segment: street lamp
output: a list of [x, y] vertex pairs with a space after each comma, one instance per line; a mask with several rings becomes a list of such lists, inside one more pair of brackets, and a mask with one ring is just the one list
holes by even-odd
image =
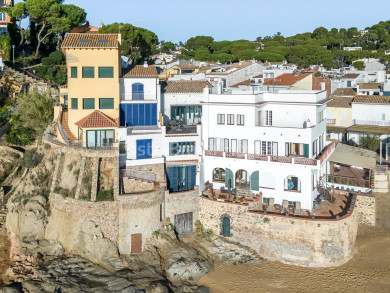
[[15, 69], [15, 45], [12, 45], [13, 51], [13, 69]]

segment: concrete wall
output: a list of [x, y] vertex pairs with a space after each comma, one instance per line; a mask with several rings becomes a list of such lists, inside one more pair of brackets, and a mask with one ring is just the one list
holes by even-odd
[[[273, 261], [279, 261], [289, 264], [311, 267], [329, 267], [341, 265], [349, 261], [352, 256], [352, 250], [355, 242], [358, 224], [356, 210], [350, 216], [339, 220], [328, 221], [320, 220], [306, 220], [289, 217], [259, 214], [248, 212], [248, 207], [243, 205], [212, 201], [204, 198], [200, 198], [200, 220], [206, 228], [212, 229], [215, 233], [220, 234], [222, 218], [225, 215], [231, 218], [231, 239], [254, 249], [260, 256]], [[267, 218], [269, 222], [265, 222]]]
[[[330, 119], [335, 119], [336, 121], [335, 126], [346, 127], [348, 127], [352, 125], [352, 110], [351, 108], [331, 107], [327, 107], [326, 111], [327, 113], [327, 118]], [[346, 117], [346, 121], [342, 119]], [[345, 117], [342, 116], [344, 115]]]
[[151, 192], [129, 195], [122, 195], [118, 197], [119, 205], [119, 235], [118, 244], [120, 253], [127, 254], [131, 253], [131, 235], [133, 234], [142, 233], [142, 245], [144, 248], [145, 242], [153, 236], [153, 232], [159, 230], [161, 226], [161, 221], [160, 214], [163, 207], [165, 191], [165, 186], [161, 187], [161, 188]]

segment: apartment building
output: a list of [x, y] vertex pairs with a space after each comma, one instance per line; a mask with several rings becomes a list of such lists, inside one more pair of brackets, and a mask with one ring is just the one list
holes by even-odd
[[[11, 22], [10, 18], [5, 12], [1, 12], [0, 15], [0, 34], [7, 34], [8, 30], [7, 29], [8, 24], [12, 23]], [[11, 0], [0, 0], [0, 8], [10, 7], [13, 5], [13, 1]]]

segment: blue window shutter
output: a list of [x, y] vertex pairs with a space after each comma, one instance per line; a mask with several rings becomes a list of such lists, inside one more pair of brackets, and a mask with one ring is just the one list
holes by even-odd
[[178, 167], [168, 167], [167, 170], [167, 180], [169, 192], [177, 192], [178, 190]]
[[145, 104], [139, 104], [139, 123], [138, 125], [142, 126], [146, 125], [145, 122]]
[[254, 191], [258, 191], [259, 189], [259, 171], [256, 171], [252, 173], [251, 178], [250, 185], [250, 189]]
[[196, 185], [196, 166], [187, 166], [187, 173], [186, 171], [187, 178], [186, 182], [187, 182], [186, 190], [193, 190], [195, 185]]
[[157, 104], [152, 104], [151, 117], [151, 125], [157, 125]]
[[131, 119], [132, 123], [133, 126], [137, 126], [139, 125], [138, 122], [138, 106], [137, 104], [133, 104], [132, 107], [132, 115]]
[[126, 118], [126, 105], [122, 104], [121, 103], [120, 110], [120, 126], [125, 126]]
[[170, 143], [169, 146], [169, 153], [172, 157], [173, 153], [173, 147], [174, 143]]
[[145, 104], [145, 109], [144, 122], [145, 124], [143, 125], [152, 125], [151, 122], [151, 104]]

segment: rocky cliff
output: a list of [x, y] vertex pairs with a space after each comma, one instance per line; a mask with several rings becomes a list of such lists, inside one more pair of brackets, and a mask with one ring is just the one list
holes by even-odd
[[203, 275], [213, 271], [214, 262], [242, 263], [255, 262], [259, 259], [254, 252], [216, 236], [204, 238], [189, 234], [180, 240], [172, 230], [163, 230], [148, 243], [142, 254], [134, 255], [120, 255], [115, 241], [106, 237], [99, 226], [92, 220], [77, 213], [58, 210], [51, 205], [50, 185], [52, 181], [56, 151], [47, 145], [40, 145], [37, 153], [42, 155], [41, 159], [35, 167], [22, 169], [14, 182], [7, 204], [8, 210], [6, 225], [7, 231], [6, 235], [11, 244], [10, 257], [10, 267], [6, 272], [4, 280], [12, 283], [0, 290], [0, 292], [209, 292], [208, 288], [196, 286], [187, 282], [199, 280]]

